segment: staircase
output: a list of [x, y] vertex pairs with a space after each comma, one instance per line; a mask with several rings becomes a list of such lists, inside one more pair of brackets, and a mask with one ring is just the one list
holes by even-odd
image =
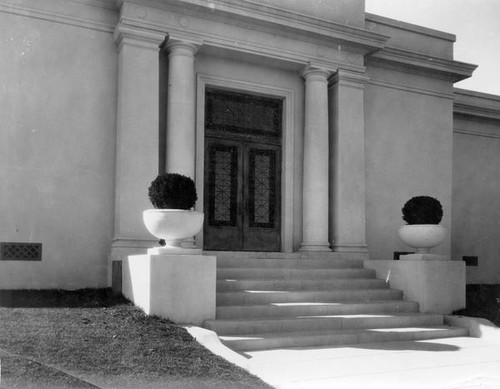
[[418, 302], [404, 301], [402, 291], [390, 289], [384, 280], [376, 279], [374, 270], [363, 268], [363, 260], [326, 258], [322, 255], [312, 255], [306, 259], [298, 254], [294, 257], [254, 258], [231, 257], [227, 255], [217, 255], [217, 299], [216, 320], [206, 320], [203, 326], [216, 332], [226, 346], [240, 352], [279, 348], [327, 346], [374, 342], [433, 339], [468, 335], [467, 329], [443, 325], [443, 315], [419, 313]]

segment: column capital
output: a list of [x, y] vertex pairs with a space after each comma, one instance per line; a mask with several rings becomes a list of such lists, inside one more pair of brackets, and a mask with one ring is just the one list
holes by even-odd
[[299, 71], [299, 73], [306, 81], [308, 80], [312, 80], [325, 81], [331, 76], [332, 72], [326, 69], [314, 66], [310, 64], [308, 64]]
[[330, 77], [329, 81], [334, 85], [347, 85], [356, 87], [363, 88], [365, 84], [369, 81], [370, 77], [365, 74], [346, 70], [342, 69], [339, 69]]
[[201, 42], [194, 42], [185, 40], [173, 39], [169, 39], [165, 45], [170, 55], [183, 55], [193, 57], [201, 46]]
[[161, 45], [167, 37], [161, 32], [138, 29], [122, 25], [119, 24], [116, 28], [113, 35], [114, 41], [117, 46], [120, 50], [124, 44], [155, 50], [159, 50]]

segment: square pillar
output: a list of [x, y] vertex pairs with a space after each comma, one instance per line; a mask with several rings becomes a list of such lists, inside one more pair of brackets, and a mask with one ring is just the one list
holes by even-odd
[[367, 253], [366, 238], [365, 197], [365, 154], [364, 133], [365, 129], [364, 118], [364, 83], [369, 79], [365, 75], [339, 69], [331, 78], [329, 106], [330, 116], [330, 216], [329, 220], [330, 228], [330, 241], [334, 251]]
[[116, 151], [115, 212], [114, 237], [111, 258], [118, 259], [133, 246], [150, 246], [154, 239], [144, 226], [142, 219], [143, 210], [150, 208], [147, 191], [151, 181], [158, 175], [159, 157], [159, 47], [166, 38], [162, 34], [133, 28], [119, 24], [115, 32], [115, 40], [118, 50], [118, 85]]

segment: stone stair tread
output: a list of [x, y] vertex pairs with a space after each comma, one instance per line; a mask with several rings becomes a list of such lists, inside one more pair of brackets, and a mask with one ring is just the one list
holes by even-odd
[[398, 300], [373, 301], [363, 302], [358, 301], [340, 302], [324, 302], [306, 303], [302, 302], [286, 303], [270, 303], [255, 305], [239, 305], [217, 306], [216, 311], [216, 318], [237, 318], [260, 317], [263, 315], [267, 315], [273, 318], [278, 317], [288, 317], [298, 315], [321, 315], [325, 314], [376, 313], [413, 312], [418, 312], [418, 303], [410, 301]]
[[242, 318], [226, 319], [214, 319], [204, 321], [207, 322], [233, 322], [237, 323], [258, 322], [272, 322], [282, 320], [302, 320], [333, 319], [337, 318], [341, 319], [362, 318], [373, 318], [396, 317], [424, 317], [443, 316], [440, 314], [414, 312], [396, 312], [392, 313], [376, 313], [354, 314], [337, 314], [315, 315], [296, 315], [292, 316], [275, 318], [263, 317]]
[[399, 327], [443, 325], [443, 316], [439, 314], [399, 313], [392, 313], [386, 314], [374, 313], [372, 314], [316, 315], [298, 315], [286, 317], [278, 317], [273, 319], [268, 317], [206, 320], [204, 326], [216, 332], [220, 335], [230, 335], [244, 333], [275, 332], [275, 331], [288, 332], [304, 329], [312, 330], [329, 329], [381, 328], [399, 326]]
[[298, 259], [276, 258], [226, 258], [222, 259], [219, 259], [219, 268], [268, 268], [326, 268], [330, 269], [345, 268], [363, 268], [363, 260], [341, 259]]
[[333, 335], [356, 334], [361, 334], [373, 332], [380, 333], [393, 333], [412, 332], [439, 331], [443, 332], [452, 329], [468, 331], [466, 329], [444, 325], [440, 326], [403, 327], [376, 328], [356, 329], [326, 330], [319, 330], [309, 331], [305, 330], [301, 331], [292, 331], [284, 333], [279, 332], [259, 333], [242, 334], [231, 336], [221, 336], [220, 338], [225, 341], [230, 340], [235, 340], [265, 338], [280, 338], [299, 337], [310, 336]]
[[310, 290], [288, 291], [244, 291], [218, 292], [216, 295], [218, 306], [225, 306], [237, 304], [281, 303], [292, 302], [314, 303], [317, 302], [334, 302], [341, 301], [345, 302], [352, 301], [364, 301], [381, 300], [381, 299], [393, 301], [398, 300], [402, 300], [403, 292], [399, 290], [391, 289], [353, 289], [349, 290], [322, 290], [316, 291]]
[[267, 290], [272, 291], [276, 290], [289, 291], [314, 290], [322, 291], [325, 290], [367, 289], [385, 289], [389, 287], [384, 280], [372, 278], [337, 278], [330, 280], [295, 280], [273, 279], [246, 279], [242, 280], [224, 279], [217, 280], [217, 292], [226, 292], [242, 290]]
[[[224, 290], [217, 291], [218, 294], [246, 293], [254, 293], [258, 294], [263, 293], [277, 294], [294, 293], [327, 293], [331, 290], [319, 289], [305, 289], [307, 290], [299, 289], [284, 289], [280, 290], [268, 289], [256, 289], [244, 288], [246, 289]], [[373, 291], [390, 290], [401, 291], [398, 289], [390, 288], [364, 288], [362, 289], [346, 289], [350, 292], [367, 291]], [[331, 291], [337, 292], [347, 290], [342, 288], [333, 288]]]
[[234, 350], [243, 351], [249, 351], [267, 349], [298, 347], [307, 347], [333, 345], [343, 345], [365, 343], [395, 341], [408, 341], [454, 337], [468, 335], [468, 329], [448, 326], [419, 326], [413, 327], [371, 328], [359, 329], [337, 330], [296, 331], [290, 332], [243, 334], [224, 336], [220, 336], [221, 341]]
[[375, 279], [375, 272], [373, 269], [359, 268], [322, 269], [297, 268], [217, 268], [217, 280], [225, 280], [229, 279], [238, 280], [259, 279], [264, 280], [274, 279], [289, 280], [321, 280], [335, 278], [358, 278]]

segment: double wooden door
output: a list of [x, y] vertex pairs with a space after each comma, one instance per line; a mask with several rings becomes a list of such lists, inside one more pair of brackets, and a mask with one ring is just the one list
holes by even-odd
[[206, 137], [205, 148], [205, 182], [204, 205], [205, 213], [204, 236], [204, 248], [208, 250], [253, 251], [279, 251], [281, 247], [280, 183], [281, 169], [280, 146], [249, 141], [226, 139], [215, 137]]

